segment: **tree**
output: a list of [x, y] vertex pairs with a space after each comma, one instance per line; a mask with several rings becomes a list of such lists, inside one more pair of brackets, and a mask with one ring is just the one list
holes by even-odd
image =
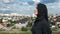
[[10, 27], [14, 25], [15, 23], [16, 25], [16, 21], [8, 20], [7, 28], [8, 27]]
[[27, 27], [23, 27], [22, 26], [21, 31], [28, 31], [28, 28]]
[[28, 22], [27, 27], [31, 27], [32, 25], [32, 23], [30, 22]]
[[0, 23], [2, 23], [2, 19], [0, 19]]

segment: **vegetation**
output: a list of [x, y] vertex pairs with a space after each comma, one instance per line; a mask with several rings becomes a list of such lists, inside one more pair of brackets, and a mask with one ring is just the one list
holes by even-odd
[[51, 28], [52, 31], [57, 31], [59, 29], [55, 27], [56, 28]]
[[0, 19], [0, 23], [2, 23], [2, 19]]
[[30, 22], [28, 22], [27, 27], [31, 27], [32, 25], [32, 23]]
[[8, 27], [10, 27], [14, 25], [15, 23], [16, 25], [16, 21], [8, 20], [7, 28]]
[[0, 31], [4, 31], [6, 30], [1, 28]]
[[22, 26], [21, 31], [28, 31], [27, 27], [23, 27]]
[[[28, 32], [23, 31], [25, 32], [18, 32], [20, 33], [14, 32], [13, 33], [7, 32], [1, 32], [0, 30], [0, 34], [32, 34], [30, 31]], [[60, 34], [60, 32], [54, 32], [51, 34]]]

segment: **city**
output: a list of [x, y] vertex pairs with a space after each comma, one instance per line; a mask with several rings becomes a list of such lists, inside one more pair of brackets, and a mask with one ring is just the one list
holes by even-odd
[[[12, 29], [17, 29], [18, 32], [18, 29], [20, 29], [24, 27], [26, 27], [31, 28], [32, 26], [32, 24], [36, 17], [33, 13], [33, 15], [29, 14], [25, 15], [27, 14], [22, 14], [13, 13], [9, 14], [0, 14], [0, 30], [1, 28], [3, 32], [3, 30], [7, 31], [11, 31], [9, 30], [14, 31], [16, 31]], [[48, 17], [51, 29], [54, 31], [60, 31], [60, 14], [52, 15], [54, 14], [48, 14]], [[54, 28], [55, 28], [55, 29], [54, 30]], [[24, 31], [24, 30], [23, 29], [23, 31]]]

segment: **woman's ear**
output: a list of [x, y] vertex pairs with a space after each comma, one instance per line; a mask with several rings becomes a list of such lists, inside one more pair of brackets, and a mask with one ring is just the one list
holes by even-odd
[[34, 10], [34, 14], [37, 15], [38, 13], [38, 9], [36, 7]]

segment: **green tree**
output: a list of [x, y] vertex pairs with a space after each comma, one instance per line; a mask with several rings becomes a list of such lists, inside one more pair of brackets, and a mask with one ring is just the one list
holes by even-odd
[[30, 22], [28, 22], [27, 27], [31, 27], [32, 25], [32, 23]]
[[10, 27], [14, 25], [15, 23], [16, 25], [16, 21], [8, 20], [7, 28], [8, 27]]
[[2, 23], [2, 19], [0, 19], [0, 23]]
[[22, 26], [21, 31], [28, 31], [28, 28], [27, 27], [23, 27]]

